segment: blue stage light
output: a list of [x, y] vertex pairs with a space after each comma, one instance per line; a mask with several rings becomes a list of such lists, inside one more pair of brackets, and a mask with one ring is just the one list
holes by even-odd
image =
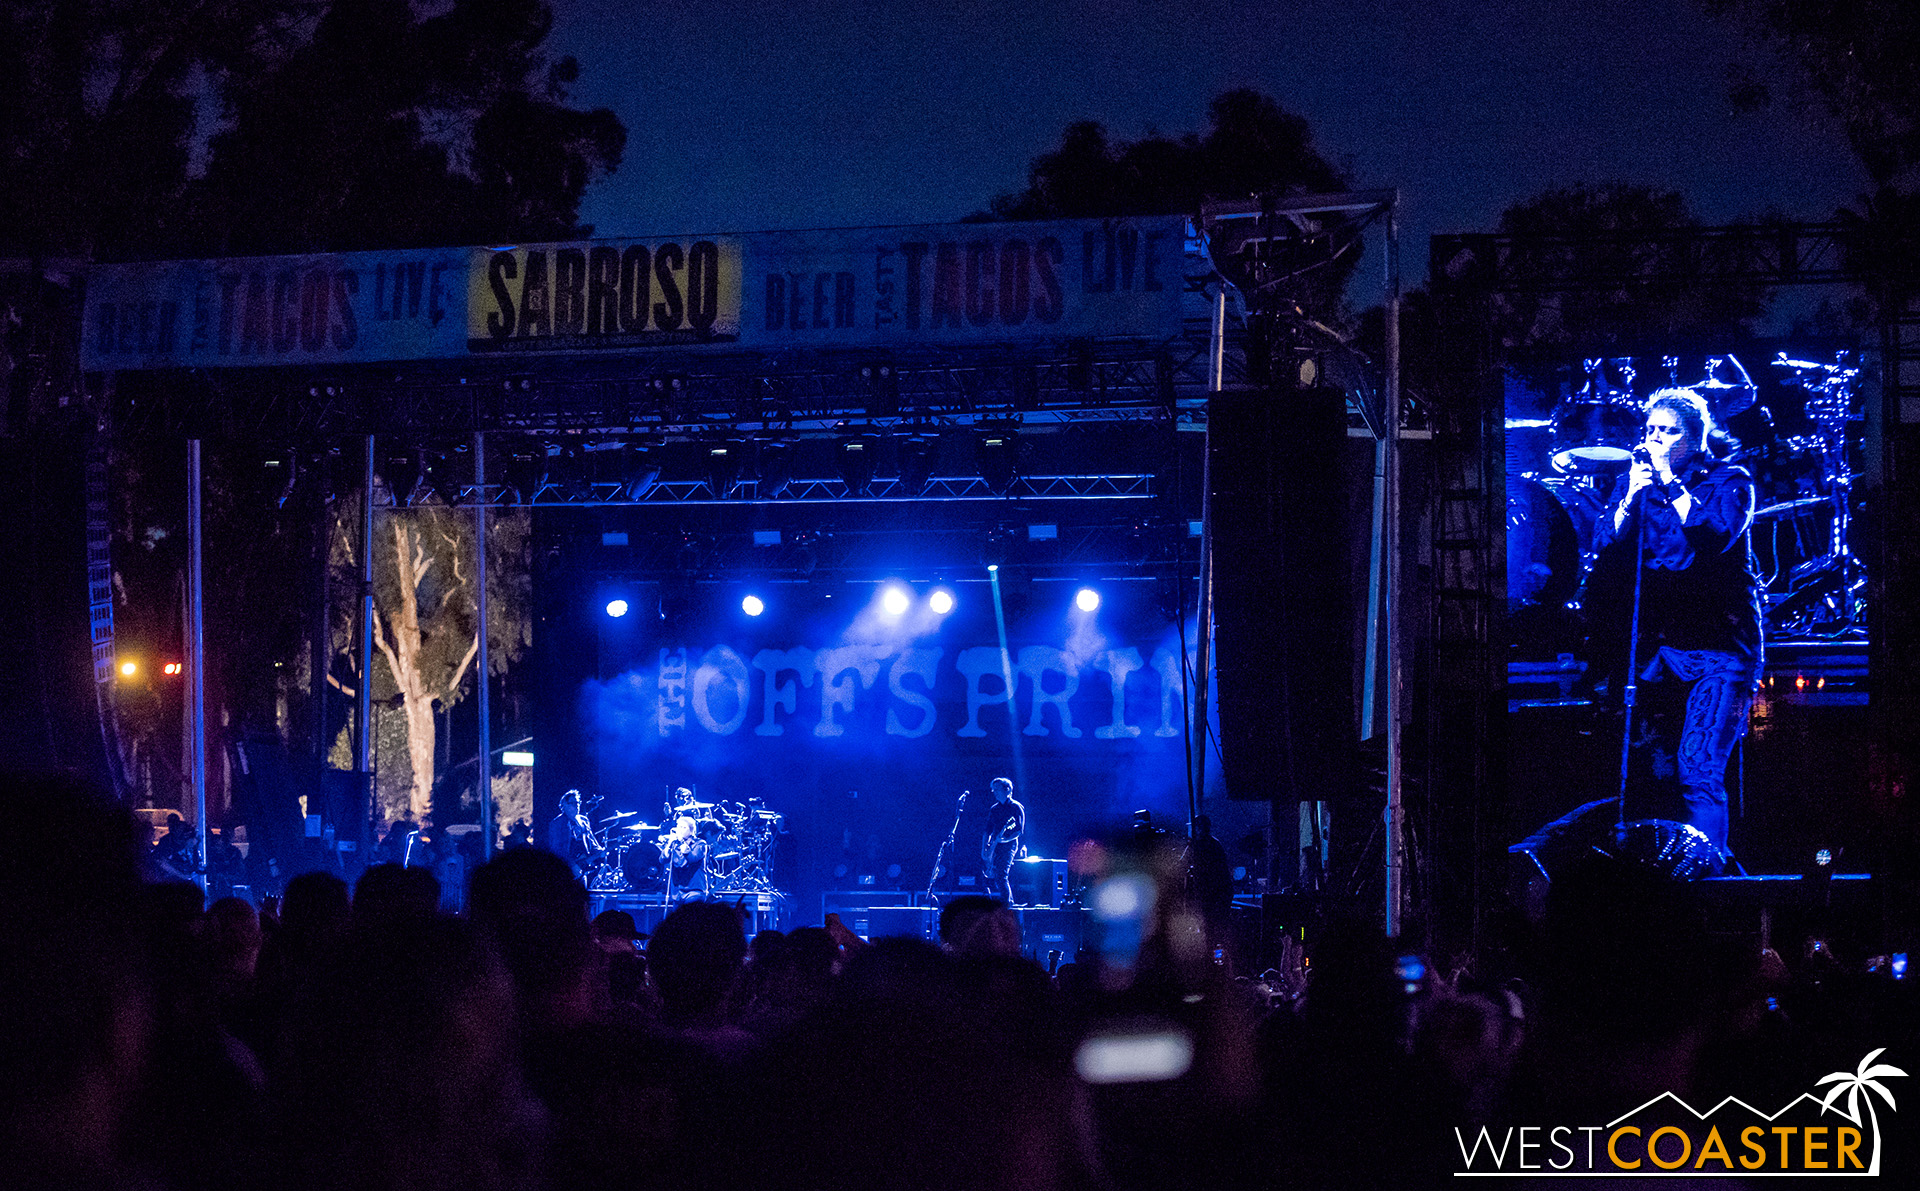
[[1100, 606], [1101, 598], [1098, 592], [1091, 588], [1082, 588], [1077, 593], [1074, 601], [1076, 608], [1083, 612], [1093, 612]]
[[609, 617], [616, 618], [623, 617], [629, 610], [629, 603], [623, 599], [615, 599], [608, 602], [604, 609]]
[[937, 589], [929, 596], [928, 605], [931, 611], [939, 615], [945, 615], [953, 611], [955, 604], [955, 598], [952, 593], [944, 589]]
[[891, 586], [886, 588], [882, 596], [882, 608], [890, 616], [899, 616], [904, 615], [910, 605], [910, 597], [905, 589], [897, 586]]
[[741, 607], [744, 613], [751, 617], [758, 617], [765, 611], [765, 602], [756, 595], [748, 594], [742, 601]]

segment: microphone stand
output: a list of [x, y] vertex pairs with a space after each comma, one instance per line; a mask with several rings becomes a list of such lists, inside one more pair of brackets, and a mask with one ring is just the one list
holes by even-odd
[[935, 890], [938, 882], [952, 863], [957, 849], [957, 832], [964, 814], [965, 802], [968, 792], [964, 790], [958, 799], [955, 818], [948, 834], [937, 853], [927, 892], [928, 904], [937, 904]]
[[1622, 834], [1626, 821], [1626, 803], [1632, 734], [1638, 680], [1637, 649], [1642, 597], [1644, 564], [1645, 510], [1636, 506], [1636, 502], [1643, 505], [1644, 489], [1629, 502], [1629, 514], [1635, 518], [1634, 559], [1634, 575], [1628, 646], [1628, 664], [1623, 690], [1623, 717], [1616, 822], [1616, 835]]

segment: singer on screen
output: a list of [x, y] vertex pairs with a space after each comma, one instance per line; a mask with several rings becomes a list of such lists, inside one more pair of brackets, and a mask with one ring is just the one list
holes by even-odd
[[[1598, 666], [1624, 678], [1629, 657], [1641, 685], [1635, 719], [1652, 737], [1651, 777], [1678, 786], [1689, 818], [1725, 856], [1728, 831], [1727, 769], [1759, 683], [1763, 661], [1760, 590], [1749, 538], [1757, 498], [1750, 472], [1708, 449], [1715, 433], [1710, 407], [1689, 389], [1666, 388], [1648, 398], [1642, 441], [1595, 528], [1596, 559], [1585, 600]], [[1639, 632], [1629, 652], [1636, 589], [1636, 552]]]

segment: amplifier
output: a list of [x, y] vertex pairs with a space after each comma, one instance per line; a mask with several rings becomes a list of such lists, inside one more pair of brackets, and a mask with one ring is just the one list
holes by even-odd
[[872, 906], [911, 906], [916, 904], [922, 894], [906, 890], [889, 890], [858, 889], [854, 890], [831, 890], [822, 893], [820, 918], [816, 921], [823, 922], [827, 913], [839, 913], [844, 919], [849, 912]]
[[1075, 909], [1024, 908], [1017, 911], [1021, 920], [1023, 953], [1044, 965], [1050, 952], [1059, 950], [1063, 961], [1073, 961], [1082, 947], [1083, 910]]
[[[708, 900], [736, 907], [742, 915], [744, 932], [749, 939], [758, 932], [769, 929], [786, 929], [787, 900], [784, 894], [766, 892], [750, 893], [714, 893]], [[610, 909], [620, 909], [632, 913], [639, 931], [650, 934], [671, 909], [659, 893], [593, 894], [590, 899], [590, 911], [594, 914]]]
[[930, 907], [892, 906], [868, 906], [864, 907], [846, 907], [837, 911], [845, 925], [856, 934], [870, 941], [887, 937], [909, 937], [930, 940], [936, 940], [939, 910]]
[[1067, 902], [1068, 866], [1066, 860], [1029, 857], [1013, 863], [1010, 876], [1012, 900], [1015, 905], [1058, 908]]

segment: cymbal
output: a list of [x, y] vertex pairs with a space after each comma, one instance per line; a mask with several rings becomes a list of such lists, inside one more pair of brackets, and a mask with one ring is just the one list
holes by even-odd
[[1770, 505], [1756, 510], [1753, 515], [1756, 521], [1783, 514], [1830, 504], [1833, 497], [1817, 496], [1802, 497]]
[[617, 812], [606, 817], [607, 821], [611, 822], [626, 818], [637, 816], [639, 811], [629, 811], [627, 812]]
[[633, 832], [642, 832], [658, 830], [658, 825], [641, 822], [623, 825], [618, 830]]

